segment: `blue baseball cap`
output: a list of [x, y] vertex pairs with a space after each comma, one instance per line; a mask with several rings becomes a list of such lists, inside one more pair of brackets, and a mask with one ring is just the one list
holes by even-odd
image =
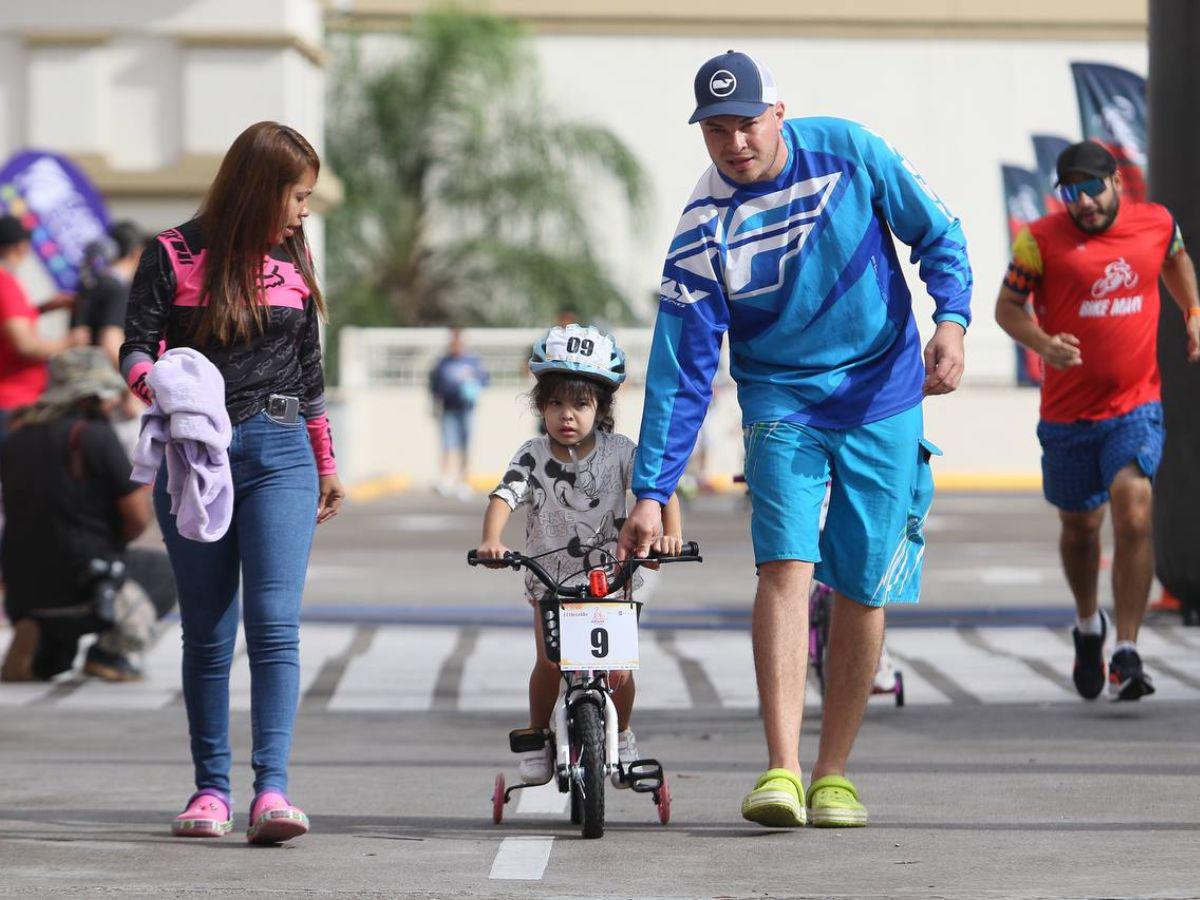
[[695, 77], [694, 89], [697, 106], [688, 124], [719, 115], [758, 116], [778, 101], [778, 92], [773, 76], [765, 67], [748, 54], [730, 50], [724, 54], [712, 58], [701, 66]]

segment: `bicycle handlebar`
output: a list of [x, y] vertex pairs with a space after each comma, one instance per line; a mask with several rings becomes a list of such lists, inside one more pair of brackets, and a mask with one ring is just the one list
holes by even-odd
[[[523, 567], [533, 573], [549, 590], [562, 597], [580, 598], [590, 596], [588, 583], [568, 587], [556, 582], [536, 559], [512, 551], [506, 552], [501, 559], [478, 558], [476, 549], [467, 552], [467, 563], [472, 566], [485, 565], [496, 567], [508, 567], [518, 570]], [[622, 589], [632, 572], [640, 566], [651, 563], [702, 562], [698, 543], [692, 541], [684, 543], [679, 554], [665, 557], [655, 553], [643, 558], [629, 558], [615, 563], [618, 569], [616, 575], [609, 583], [609, 594]]]

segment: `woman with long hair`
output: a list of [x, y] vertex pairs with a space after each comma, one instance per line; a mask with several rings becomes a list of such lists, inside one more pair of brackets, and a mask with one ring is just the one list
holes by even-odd
[[144, 253], [131, 290], [120, 365], [131, 388], [149, 402], [148, 374], [163, 349], [187, 347], [198, 351], [217, 367], [225, 382], [224, 404], [233, 427], [228, 454], [234, 490], [234, 511], [227, 533], [207, 544], [180, 536], [172, 513], [165, 464], [155, 486], [155, 509], [178, 583], [183, 635], [183, 691], [188, 715], [196, 790], [172, 825], [179, 836], [220, 836], [232, 830], [229, 727], [229, 678], [239, 618], [239, 587], [251, 678], [252, 764], [255, 776], [247, 838], [254, 843], [275, 843], [307, 832], [308, 818], [287, 799], [287, 770], [299, 689], [299, 611], [314, 527], [336, 515], [344, 495], [336, 470], [325, 407], [319, 329], [325, 310], [303, 225], [321, 164], [309, 142], [295, 130], [274, 122], [260, 122], [246, 129], [231, 145], [195, 219], [158, 235]]

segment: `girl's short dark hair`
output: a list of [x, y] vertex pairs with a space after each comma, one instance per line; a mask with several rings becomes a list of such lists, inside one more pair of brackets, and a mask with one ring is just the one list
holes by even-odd
[[599, 430], [611, 434], [616, 426], [613, 415], [614, 401], [614, 390], [592, 379], [565, 372], [549, 372], [540, 377], [529, 395], [533, 406], [541, 414], [552, 399], [579, 404], [591, 401], [596, 407], [595, 427]]

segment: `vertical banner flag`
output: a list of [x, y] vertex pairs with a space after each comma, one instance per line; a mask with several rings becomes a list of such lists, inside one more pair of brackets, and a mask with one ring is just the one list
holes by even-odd
[[1059, 156], [1071, 143], [1068, 139], [1051, 135], [1033, 135], [1032, 138], [1045, 213], [1062, 212], [1065, 208], [1055, 189], [1057, 174], [1056, 162]]
[[1071, 68], [1075, 84], [1084, 137], [1104, 144], [1115, 156], [1122, 179], [1124, 193], [1136, 200], [1142, 201], [1146, 199], [1148, 105], [1145, 79], [1135, 73], [1110, 65], [1091, 63], [1072, 63]]
[[61, 291], [73, 291], [77, 288], [79, 266], [83, 262], [85, 246], [105, 235], [108, 219], [104, 201], [97, 190], [78, 167], [65, 157], [42, 151], [23, 151], [12, 157], [0, 170], [0, 214], [11, 214], [18, 218], [32, 234], [32, 247]]
[[[1024, 226], [1044, 215], [1042, 178], [1038, 172], [1010, 165], [1002, 165], [1002, 180], [1010, 246]], [[1015, 344], [1017, 384], [1024, 386], [1039, 386], [1044, 378], [1044, 363], [1039, 355], [1019, 344]], [[1026, 308], [1032, 312], [1032, 294]]]

